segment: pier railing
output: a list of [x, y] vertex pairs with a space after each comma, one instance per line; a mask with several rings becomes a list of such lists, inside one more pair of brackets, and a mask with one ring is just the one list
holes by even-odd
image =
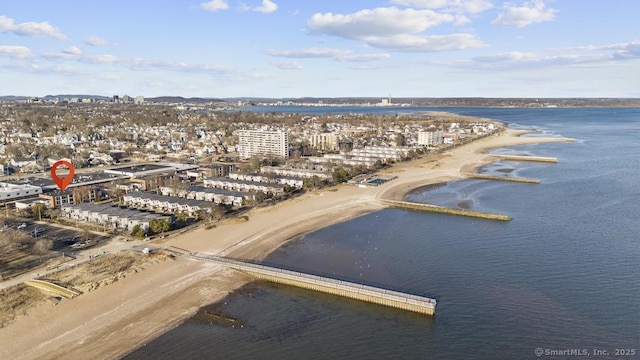
[[346, 281], [294, 271], [282, 269], [264, 265], [249, 263], [210, 255], [194, 254], [191, 258], [219, 263], [231, 268], [250, 274], [258, 278], [273, 282], [307, 289], [392, 307], [430, 315], [435, 315], [436, 300], [430, 298]]

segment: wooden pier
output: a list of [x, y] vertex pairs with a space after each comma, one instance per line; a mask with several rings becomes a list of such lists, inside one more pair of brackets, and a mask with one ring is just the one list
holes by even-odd
[[435, 315], [436, 300], [429, 298], [350, 282], [336, 279], [277, 268], [263, 265], [244, 262], [210, 255], [194, 254], [190, 258], [218, 263], [230, 268], [249, 274], [257, 278], [272, 282], [340, 296], [414, 312], [429, 315]]

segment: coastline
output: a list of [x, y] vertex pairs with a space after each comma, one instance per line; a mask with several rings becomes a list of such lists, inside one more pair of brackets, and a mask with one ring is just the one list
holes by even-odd
[[[21, 359], [40, 358], [117, 358], [125, 355], [170, 329], [194, 314], [202, 306], [222, 300], [227, 294], [252, 280], [242, 275], [215, 265], [182, 258], [153, 265], [142, 272], [111, 285], [83, 295], [71, 301], [63, 301], [56, 306], [42, 304], [0, 331], [0, 357]], [[378, 199], [402, 199], [406, 193], [420, 187], [465, 178], [461, 173], [475, 171], [478, 167], [497, 161], [485, 152], [495, 148], [546, 142], [571, 141], [563, 138], [520, 137], [528, 131], [508, 129], [500, 135], [487, 137], [442, 153], [399, 164], [379, 173], [399, 177], [378, 187], [364, 189], [345, 185], [314, 191], [271, 207], [251, 210], [248, 223], [225, 224], [209, 230], [199, 229], [170, 239], [161, 246], [176, 246], [194, 252], [203, 252], [250, 260], [260, 260], [297, 235], [306, 233], [384, 208]]]

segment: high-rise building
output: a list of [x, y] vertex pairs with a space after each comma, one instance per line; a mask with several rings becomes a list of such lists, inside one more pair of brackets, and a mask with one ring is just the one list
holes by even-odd
[[240, 159], [244, 160], [255, 156], [264, 157], [275, 157], [284, 159], [288, 158], [289, 140], [287, 133], [279, 130], [275, 131], [259, 130], [239, 130], [239, 149]]
[[442, 144], [444, 135], [442, 130], [437, 130], [433, 131], [422, 131], [418, 132], [418, 145], [427, 146]]

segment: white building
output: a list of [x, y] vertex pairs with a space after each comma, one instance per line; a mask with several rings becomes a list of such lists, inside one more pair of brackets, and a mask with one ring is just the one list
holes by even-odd
[[437, 145], [443, 143], [444, 134], [442, 130], [437, 130], [433, 131], [422, 131], [418, 132], [418, 145], [423, 146], [428, 146]]
[[254, 156], [267, 157], [288, 158], [289, 138], [287, 133], [279, 130], [275, 131], [259, 130], [240, 130], [238, 134], [239, 136], [239, 147], [240, 159], [245, 160]]
[[339, 148], [338, 136], [333, 133], [323, 133], [319, 134], [311, 135], [310, 140], [312, 146], [317, 149], [325, 151], [337, 151]]
[[24, 184], [0, 183], [0, 201], [4, 202], [4, 201], [36, 196], [42, 193], [42, 187]]
[[305, 169], [298, 169], [283, 167], [267, 166], [263, 166], [259, 169], [261, 173], [295, 177], [310, 178], [316, 176], [321, 179], [327, 179], [331, 178], [331, 175], [322, 171]]

